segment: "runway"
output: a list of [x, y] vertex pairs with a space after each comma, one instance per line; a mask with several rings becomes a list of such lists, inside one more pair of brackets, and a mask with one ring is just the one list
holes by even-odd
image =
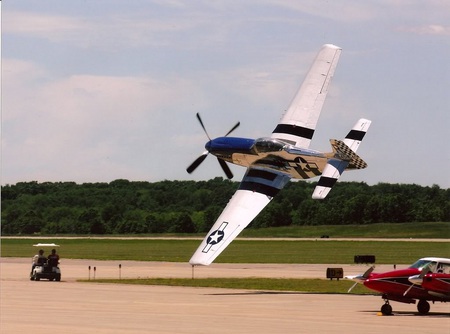
[[[1, 293], [0, 326], [1, 333], [160, 333], [310, 333], [314, 332], [357, 333], [450, 333], [450, 304], [437, 303], [431, 305], [431, 313], [425, 316], [417, 315], [416, 306], [392, 302], [394, 316], [378, 316], [382, 301], [379, 296], [367, 296], [314, 294], [203, 288], [124, 285], [95, 283], [93, 267], [96, 267], [95, 278], [140, 277], [192, 277], [191, 267], [185, 263], [114, 261], [62, 260], [62, 282], [29, 281], [27, 276], [30, 268], [30, 260], [21, 258], [1, 258]], [[196, 268], [194, 275], [198, 277], [317, 277], [324, 278], [327, 265], [293, 265], [215, 264], [209, 267]], [[345, 274], [361, 273], [365, 266], [343, 266]], [[92, 283], [80, 283], [75, 280], [91, 277]], [[377, 266], [378, 271], [387, 270], [392, 266]]]

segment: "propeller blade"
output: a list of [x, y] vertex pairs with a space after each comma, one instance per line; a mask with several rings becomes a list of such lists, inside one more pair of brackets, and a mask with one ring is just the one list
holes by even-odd
[[205, 133], [209, 140], [211, 140], [211, 139], [208, 133], [207, 132], [205, 127], [203, 123], [199, 113], [197, 113], [196, 116]]
[[228, 132], [224, 137], [226, 137], [238, 127], [239, 127], [240, 123], [241, 122], [237, 122], [237, 124], [235, 124], [235, 126], [230, 130]]
[[421, 271], [420, 276], [422, 278], [428, 273], [433, 271], [433, 268], [431, 264], [427, 264], [427, 265], [423, 267]]
[[230, 169], [225, 161], [219, 158], [217, 158], [218, 161], [222, 168], [228, 179], [232, 179], [233, 177], [233, 175]]
[[375, 268], [376, 267], [372, 266], [361, 275], [352, 276], [348, 276], [345, 278], [351, 279], [356, 281], [356, 283], [352, 285], [348, 291], [349, 294], [357, 284], [363, 284], [364, 281], [368, 278]]
[[363, 275], [363, 277], [367, 279], [373, 271], [375, 268], [375, 266], [371, 266]]
[[205, 151], [202, 155], [197, 158], [186, 170], [190, 175], [206, 158], [209, 153], [210, 152]]
[[350, 293], [353, 289], [358, 283], [359, 282], [355, 282], [348, 291], [347, 293]]
[[[418, 279], [423, 280], [424, 277], [432, 268], [430, 264], [427, 264], [427, 265], [423, 267], [420, 274], [418, 275], [411, 276], [410, 278], [414, 278], [417, 276]], [[413, 283], [412, 283], [410, 287], [404, 292], [403, 296], [406, 296], [411, 289], [412, 289], [415, 284], [419, 285], [421, 284]], [[412, 280], [411, 282], [413, 282]]]
[[403, 296], [406, 296], [411, 289], [413, 288], [414, 284], [411, 284], [409, 288], [404, 292]]
[[[208, 147], [207, 147], [207, 151], [206, 151], [193, 162], [186, 170], [190, 175], [206, 158], [209, 153], [208, 149], [210, 148]], [[225, 161], [219, 158], [217, 158], [222, 168], [228, 179], [232, 179], [233, 178], [233, 174], [228, 166]], [[209, 140], [210, 141], [212, 140], [211, 139], [204, 125], [200, 115], [199, 113], [196, 113], [196, 116], [200, 124]], [[238, 123], [234, 125], [232, 129], [228, 131], [228, 132], [224, 137], [228, 136], [228, 135], [236, 129], [240, 124], [240, 122], [238, 122]], [[208, 143], [205, 145], [208, 146]]]

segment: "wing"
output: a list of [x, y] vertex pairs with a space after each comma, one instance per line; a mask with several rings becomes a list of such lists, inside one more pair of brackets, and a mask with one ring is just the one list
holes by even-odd
[[271, 137], [281, 139], [290, 143], [298, 147], [308, 148], [314, 133], [316, 126], [328, 89], [331, 80], [334, 74], [342, 49], [334, 45], [327, 44], [322, 47], [317, 56], [304, 81], [288, 109], [273, 132]]
[[215, 259], [261, 211], [272, 199], [290, 180], [290, 176], [273, 171], [250, 167], [247, 171], [238, 189], [229, 202], [192, 257], [189, 262], [192, 265], [210, 265]]

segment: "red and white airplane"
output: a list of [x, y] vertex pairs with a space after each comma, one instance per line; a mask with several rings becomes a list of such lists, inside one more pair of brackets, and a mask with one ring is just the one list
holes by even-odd
[[199, 115], [197, 117], [209, 140], [205, 146], [206, 151], [195, 160], [187, 169], [187, 173], [192, 173], [205, 159], [210, 154], [215, 155], [228, 178], [234, 177], [226, 162], [246, 167], [247, 171], [238, 189], [190, 260], [191, 265], [209, 265], [260, 212], [291, 179], [307, 179], [321, 176], [312, 196], [316, 199], [324, 199], [344, 171], [367, 168], [367, 164], [355, 153], [371, 123], [370, 119], [359, 119], [343, 140], [330, 139], [331, 152], [323, 153], [309, 148], [323, 104], [341, 52], [341, 48], [327, 43], [320, 50], [302, 85], [285, 113], [270, 136], [257, 139], [226, 137], [240, 124], [238, 123], [223, 137], [212, 139], [211, 140]]
[[353, 276], [346, 276], [346, 278], [354, 280], [356, 283], [349, 289], [349, 293], [357, 283], [362, 284], [368, 288], [382, 293], [382, 297], [385, 303], [381, 308], [382, 314], [387, 315], [392, 314], [392, 308], [388, 301], [393, 301], [414, 304], [418, 301], [417, 308], [420, 314], [427, 314], [430, 309], [430, 305], [427, 301], [437, 302], [435, 301], [445, 302], [450, 301], [450, 258], [425, 257], [420, 259], [406, 269], [397, 270], [381, 273], [372, 273], [374, 267], [369, 268], [364, 274]]

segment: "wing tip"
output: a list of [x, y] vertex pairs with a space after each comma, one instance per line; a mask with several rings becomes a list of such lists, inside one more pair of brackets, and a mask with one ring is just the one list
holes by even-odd
[[331, 189], [331, 187], [326, 187], [317, 185], [312, 195], [312, 199], [318, 200], [322, 200], [326, 198]]
[[342, 50], [342, 48], [334, 44], [328, 43], [326, 44], [325, 45], [324, 43], [323, 48], [327, 48], [339, 50]]
[[208, 260], [202, 259], [197, 259], [193, 256], [189, 261], [189, 264], [192, 266], [207, 266], [211, 264], [213, 262]]

